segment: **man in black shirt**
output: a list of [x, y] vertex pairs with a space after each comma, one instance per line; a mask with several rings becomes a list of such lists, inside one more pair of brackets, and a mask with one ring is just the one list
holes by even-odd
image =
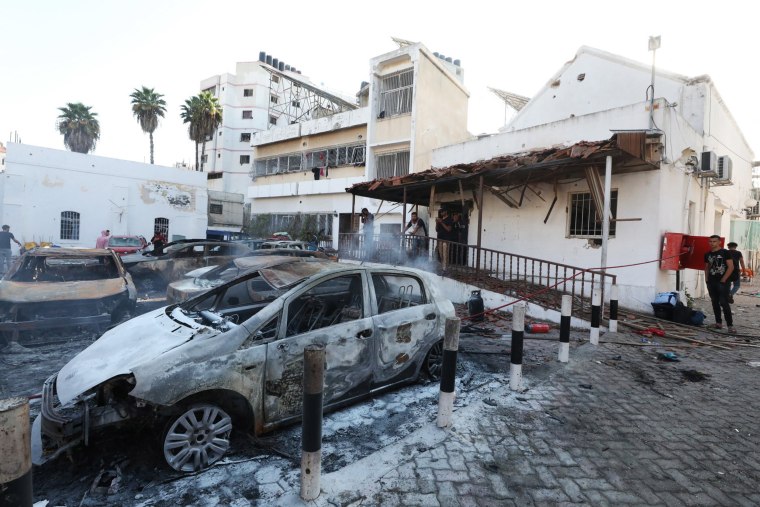
[[438, 250], [443, 271], [447, 271], [449, 260], [450, 244], [449, 242], [453, 240], [454, 229], [453, 231], [453, 222], [448, 214], [448, 210], [444, 209], [439, 211], [439, 216], [436, 220], [436, 229], [438, 241]]
[[21, 248], [21, 243], [15, 238], [13, 234], [9, 232], [11, 226], [7, 225], [3, 225], [0, 234], [0, 275], [1, 275], [10, 270], [11, 266], [12, 253], [11, 246], [11, 241], [15, 242]]
[[708, 290], [715, 315], [715, 323], [711, 327], [718, 329], [722, 328], [721, 308], [725, 317], [729, 332], [735, 333], [729, 299], [729, 281], [734, 270], [734, 262], [731, 253], [720, 246], [720, 236], [714, 235], [709, 237], [710, 252], [705, 253], [705, 276]]
[[727, 246], [732, 258], [734, 266], [734, 270], [729, 280], [731, 287], [729, 294], [729, 303], [734, 304], [733, 297], [739, 290], [741, 283], [741, 274], [746, 268], [743, 257], [741, 252], [737, 250], [738, 244], [735, 242], [729, 242]]

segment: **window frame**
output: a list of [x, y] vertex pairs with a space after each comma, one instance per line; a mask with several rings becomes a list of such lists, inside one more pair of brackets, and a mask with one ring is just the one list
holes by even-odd
[[253, 110], [242, 110], [241, 118], [244, 119], [253, 119]]
[[252, 97], [253, 95], [253, 88], [244, 88], [243, 91], [243, 97]]
[[81, 226], [81, 213], [71, 210], [65, 210], [60, 213], [60, 227], [59, 234], [61, 240], [67, 240], [76, 241], [80, 240]]
[[250, 164], [251, 158], [251, 156], [249, 155], [240, 155], [239, 158], [239, 164], [242, 165], [246, 165]]
[[403, 69], [380, 77], [379, 111], [384, 114], [383, 118], [391, 118], [412, 113], [414, 99], [413, 95], [414, 91], [414, 70], [412, 66], [411, 68]]
[[[602, 239], [602, 221], [595, 220], [596, 212], [595, 204], [591, 196], [590, 191], [573, 191], [568, 193], [567, 207], [566, 238], [571, 239]], [[619, 188], [611, 188], [610, 205], [610, 218], [615, 218], [617, 215], [617, 208], [619, 196]], [[584, 202], [588, 202], [588, 207], [583, 209], [579, 219], [582, 223], [574, 230], [574, 221], [576, 220], [577, 212], [575, 212], [576, 206], [583, 206], [584, 203], [576, 203], [574, 199], [578, 196], [583, 196]], [[612, 238], [616, 237], [616, 222], [612, 221], [610, 223], [609, 237]], [[590, 228], [590, 221], [591, 217], [595, 217], [593, 223], [598, 224], [594, 226], [593, 231]], [[577, 232], [577, 228], [581, 228], [580, 233]]]

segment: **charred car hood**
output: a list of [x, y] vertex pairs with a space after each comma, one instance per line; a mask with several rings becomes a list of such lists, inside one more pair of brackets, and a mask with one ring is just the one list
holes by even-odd
[[213, 330], [196, 323], [180, 313], [178, 309], [174, 309], [174, 315], [181, 323], [166, 314], [166, 307], [135, 318], [109, 331], [65, 365], [58, 373], [56, 387], [59, 400], [62, 405], [67, 405], [80, 395], [108, 380], [116, 376], [130, 374], [135, 367], [152, 360], [192, 339], [199, 332], [208, 332]]
[[51, 301], [60, 301], [98, 299], [121, 294], [125, 291], [126, 283], [122, 277], [104, 280], [69, 282], [17, 282], [5, 280], [0, 283], [0, 301], [15, 303], [25, 303]]

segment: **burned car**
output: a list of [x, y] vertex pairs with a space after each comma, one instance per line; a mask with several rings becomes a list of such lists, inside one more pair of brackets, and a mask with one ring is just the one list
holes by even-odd
[[234, 258], [250, 254], [251, 250], [244, 244], [215, 241], [193, 241], [170, 242], [164, 249], [162, 255], [155, 255], [150, 251], [137, 253], [123, 256], [122, 260], [127, 270], [137, 279], [156, 278], [168, 283], [180, 278], [186, 273], [200, 267], [223, 264]]
[[[95, 436], [126, 425], [149, 424], [160, 437], [160, 449], [169, 467], [186, 473], [201, 470], [220, 460], [230, 446], [230, 434], [233, 427], [261, 434], [300, 419], [302, 408], [303, 349], [316, 343], [326, 347], [324, 404], [327, 411], [393, 386], [414, 381], [423, 372], [435, 378], [439, 373], [445, 319], [454, 315], [453, 305], [426, 276], [410, 270], [343, 265], [324, 261], [299, 263], [301, 274], [276, 266], [249, 273], [180, 304], [173, 305], [142, 315], [106, 333], [44, 383], [40, 415], [33, 424], [33, 461], [38, 464], [75, 445], [92, 442]], [[260, 282], [293, 287], [273, 301], [256, 301], [254, 295]]]
[[[166, 302], [170, 304], [183, 302], [191, 297], [235, 279], [247, 272], [264, 268], [277, 266], [286, 271], [285, 265], [294, 263], [311, 261], [311, 257], [300, 257], [269, 255], [259, 255], [238, 258], [226, 264], [209, 268], [202, 268], [186, 274], [184, 278], [171, 283], [167, 286], [166, 297]], [[263, 279], [261, 285], [262, 295], [270, 294], [282, 289], [269, 285]]]
[[108, 249], [36, 248], [26, 252], [22, 256], [0, 282], [0, 341], [14, 341], [24, 344], [32, 344], [39, 341], [48, 342], [52, 338], [46, 335], [53, 331], [58, 335], [64, 336], [66, 329], [72, 333], [82, 328], [92, 329], [98, 332], [129, 317], [136, 305], [136, 291], [130, 275], [125, 270], [117, 254]]

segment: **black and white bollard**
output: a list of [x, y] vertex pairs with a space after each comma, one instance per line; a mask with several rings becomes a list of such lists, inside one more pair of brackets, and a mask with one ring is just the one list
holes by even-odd
[[563, 295], [562, 297], [561, 310], [559, 355], [558, 358], [559, 362], [567, 363], [569, 359], [569, 343], [571, 322], [572, 306], [572, 295]]
[[524, 325], [526, 308], [524, 303], [518, 303], [513, 307], [512, 320], [510, 379], [510, 389], [514, 391], [519, 391], [523, 390], [522, 375], [523, 342], [524, 336]]
[[31, 507], [33, 502], [32, 482], [31, 441], [28, 399], [21, 397], [0, 400], [0, 507]]
[[460, 328], [460, 318], [446, 318], [444, 340], [442, 355], [442, 365], [440, 387], [437, 422], [437, 426], [441, 428], [450, 426], [455, 396], [455, 380], [457, 356]]
[[601, 293], [598, 288], [594, 287], [592, 291], [591, 325], [590, 332], [590, 343], [594, 345], [599, 345], [599, 329], [601, 318]]
[[325, 357], [325, 347], [320, 345], [309, 345], [304, 350], [303, 397], [302, 439], [301, 484], [300, 497], [306, 501], [314, 500], [320, 495], [321, 465], [322, 417], [323, 413], [323, 392]]
[[618, 286], [615, 284], [611, 285], [609, 315], [610, 313], [608, 331], [611, 333], [617, 333], [618, 321], [618, 303], [619, 295]]

